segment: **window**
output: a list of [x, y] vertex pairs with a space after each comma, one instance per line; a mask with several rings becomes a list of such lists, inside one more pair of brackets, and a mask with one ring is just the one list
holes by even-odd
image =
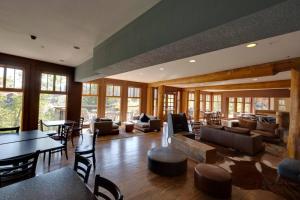
[[200, 111], [204, 111], [203, 106], [203, 94], [200, 94], [200, 103], [199, 108], [200, 106]]
[[128, 87], [128, 99], [127, 116], [127, 120], [129, 120], [133, 119], [133, 116], [137, 116], [140, 115], [140, 88], [130, 87]]
[[251, 97], [245, 97], [245, 98], [244, 102], [245, 100], [244, 105], [244, 112], [247, 113], [251, 113]]
[[105, 117], [113, 120], [114, 121], [120, 121], [121, 100], [121, 86], [111, 85], [107, 85], [106, 88], [106, 93], [105, 112]]
[[221, 110], [222, 96], [220, 95], [213, 95], [213, 111], [216, 112], [221, 112]]
[[287, 103], [288, 105], [288, 99], [286, 98], [280, 98], [282, 99], [278, 99], [278, 110], [281, 111], [289, 111], [288, 108]]
[[22, 113], [23, 103], [23, 70], [18, 68], [11, 67], [7, 67], [3, 65], [0, 65], [0, 90], [1, 88], [0, 95], [0, 118], [1, 116], [0, 125], [1, 128], [10, 127], [21, 126]]
[[235, 98], [233, 97], [229, 97], [228, 106], [228, 118], [233, 118], [234, 117], [235, 107]]
[[269, 101], [269, 109], [271, 110], [275, 110], [275, 98], [270, 98]]
[[237, 101], [236, 112], [241, 113], [243, 113], [243, 98], [241, 97], [237, 97]]
[[258, 97], [260, 98], [254, 98], [254, 106], [255, 110], [269, 110], [269, 98], [264, 98]]
[[42, 73], [41, 80], [41, 91], [61, 92], [66, 92], [66, 84], [67, 80], [66, 76], [57, 75], [51, 74]]
[[158, 110], [158, 89], [157, 88], [153, 88], [153, 115], [156, 116], [157, 116], [158, 112], [157, 114]]
[[174, 113], [175, 109], [175, 104], [174, 106], [175, 101], [174, 103], [175, 99], [175, 95], [173, 94], [168, 94], [167, 97], [167, 113]]
[[205, 110], [205, 111], [210, 112], [211, 110], [211, 95], [210, 94], [206, 94]]
[[41, 76], [41, 90], [39, 102], [39, 119], [42, 120], [64, 120], [66, 116], [66, 101], [67, 97], [66, 93], [67, 89], [67, 77], [62, 75], [50, 74], [46, 73], [42, 73]]
[[195, 100], [195, 96], [194, 92], [189, 92], [188, 95], [188, 113], [189, 117], [194, 118], [194, 114]]
[[97, 117], [98, 109], [98, 85], [93, 83], [83, 83], [82, 94], [81, 114], [81, 115], [84, 119], [84, 121], [89, 121], [96, 117]]

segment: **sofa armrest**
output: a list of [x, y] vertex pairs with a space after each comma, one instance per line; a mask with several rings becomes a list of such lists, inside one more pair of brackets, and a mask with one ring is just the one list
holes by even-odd
[[235, 122], [231, 122], [231, 127], [239, 127], [239, 122], [233, 121]]
[[153, 120], [149, 120], [149, 124], [151, 130], [152, 129], [160, 130], [161, 126], [161, 120], [159, 119], [151, 119]]

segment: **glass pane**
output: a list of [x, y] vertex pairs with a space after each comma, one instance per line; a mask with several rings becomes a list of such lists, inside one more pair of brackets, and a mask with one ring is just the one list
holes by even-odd
[[106, 92], [106, 96], [113, 96], [113, 85], [107, 85]]
[[114, 121], [120, 121], [120, 110], [121, 98], [117, 97], [108, 97], [106, 98], [105, 107], [105, 117], [113, 120]]
[[133, 116], [137, 116], [140, 115], [140, 99], [138, 98], [128, 98], [128, 102], [127, 115], [127, 120], [129, 120], [133, 119]]
[[81, 116], [85, 118], [84, 119], [85, 121], [89, 121], [96, 117], [97, 117], [97, 105], [98, 99], [97, 101], [97, 96], [83, 96], [82, 99]]
[[0, 92], [0, 118], [1, 118], [0, 122], [0, 126], [1, 128], [10, 127], [20, 126], [21, 124], [22, 112], [23, 94], [18, 92]]
[[47, 74], [42, 74], [41, 77], [41, 90], [46, 91], [44, 90], [48, 90], [47, 85]]
[[47, 89], [45, 90], [52, 91], [54, 90], [54, 75], [50, 74], [47, 74]]
[[15, 69], [15, 87], [16, 89], [20, 89], [22, 88], [23, 76], [23, 71], [18, 69]]
[[188, 104], [188, 111], [189, 117], [193, 118], [194, 116], [194, 101], [189, 101]]
[[6, 68], [6, 88], [14, 88], [15, 86], [15, 72], [14, 74], [15, 70], [12, 68]]
[[2, 67], [0, 67], [0, 87], [3, 87], [4, 85], [4, 68]]
[[97, 95], [98, 93], [98, 85], [96, 84], [91, 84], [90, 88], [91, 86], [91, 94], [93, 95]]
[[114, 86], [114, 92], [113, 96], [120, 96], [120, 86]]
[[40, 94], [39, 113], [39, 119], [46, 120], [63, 120], [65, 119], [66, 109], [66, 95], [56, 94]]
[[66, 76], [61, 76], [61, 91], [64, 92], [66, 91], [67, 80]]
[[269, 108], [269, 98], [254, 98], [254, 106], [255, 110], [268, 110]]
[[244, 112], [247, 113], [251, 113], [251, 104], [250, 103], [246, 103], [245, 105], [245, 109]]
[[274, 98], [270, 98], [270, 110], [275, 110], [274, 106], [275, 107], [274, 103], [275, 104], [274, 100], [275, 102]]
[[64, 92], [66, 91], [66, 76], [55, 75], [55, 91]]
[[90, 94], [90, 84], [88, 83], [83, 83], [83, 87], [82, 94], [86, 94], [86, 95]]

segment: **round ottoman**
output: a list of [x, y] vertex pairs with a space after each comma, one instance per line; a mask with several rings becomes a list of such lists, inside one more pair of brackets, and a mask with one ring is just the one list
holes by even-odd
[[232, 181], [231, 176], [227, 171], [220, 167], [214, 165], [206, 164], [199, 164], [195, 167], [194, 172], [194, 183], [196, 187], [205, 193], [214, 197], [219, 198], [228, 198], [231, 196], [232, 184], [231, 186]]
[[187, 168], [187, 157], [181, 152], [173, 148], [169, 147], [157, 147], [159, 148], [154, 148], [148, 151], [148, 168], [153, 172], [163, 176], [175, 176], [180, 175], [186, 172]]

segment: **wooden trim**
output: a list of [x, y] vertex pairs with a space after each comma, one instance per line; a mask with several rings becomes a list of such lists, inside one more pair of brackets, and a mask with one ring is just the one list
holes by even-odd
[[152, 87], [156, 87], [160, 85], [186, 84], [199, 83], [209, 82], [222, 81], [234, 79], [250, 78], [268, 76], [275, 75], [280, 72], [289, 71], [296, 63], [300, 63], [300, 57], [284, 60], [267, 63], [256, 65], [239, 68], [206, 74], [187, 77], [156, 82], [149, 85]]

